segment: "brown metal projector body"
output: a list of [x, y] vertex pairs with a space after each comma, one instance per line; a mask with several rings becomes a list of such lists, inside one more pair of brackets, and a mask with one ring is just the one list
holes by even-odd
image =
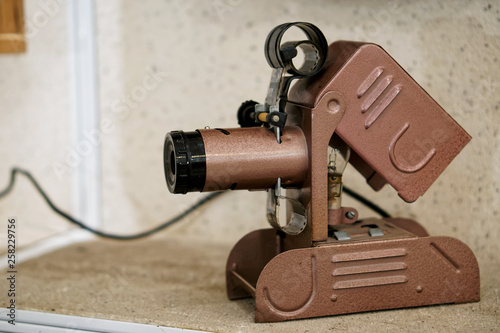
[[[273, 229], [255, 231], [242, 238], [232, 250], [227, 263], [227, 294], [231, 300], [253, 296], [256, 301], [256, 321], [265, 322], [436, 304], [480, 301], [479, 269], [474, 254], [464, 243], [450, 237], [430, 237], [418, 223], [407, 219], [369, 219], [352, 223], [345, 217], [346, 208], [328, 210], [327, 149], [332, 135], [336, 134], [352, 149], [351, 162], [365, 177], [370, 185], [377, 190], [387, 183], [391, 184], [405, 201], [412, 202], [422, 195], [471, 138], [379, 45], [340, 41], [329, 46], [327, 63], [319, 75], [299, 80], [290, 92], [287, 106], [288, 122], [282, 133], [287, 134], [287, 127], [302, 130], [307, 148], [307, 168], [300, 162], [293, 166], [305, 174], [299, 188], [287, 189], [287, 196], [299, 200], [305, 207], [308, 224], [303, 232], [297, 235], [286, 235]], [[303, 161], [304, 152], [301, 147], [297, 160]], [[348, 237], [338, 238], [334, 232], [343, 232]], [[207, 169], [211, 158], [207, 150]], [[223, 184], [233, 184], [233, 180], [224, 180]], [[247, 143], [254, 139], [248, 136]]]

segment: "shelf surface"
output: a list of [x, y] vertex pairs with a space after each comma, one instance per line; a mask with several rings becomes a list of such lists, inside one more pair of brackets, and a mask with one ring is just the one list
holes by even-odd
[[[338, 330], [361, 331], [385, 331], [399, 329], [416, 332], [425, 331], [487, 330], [500, 328], [500, 264], [480, 263], [481, 275], [481, 302], [477, 303], [434, 306], [396, 310], [392, 310], [265, 324], [254, 324], [255, 302], [251, 299], [228, 301], [225, 292], [225, 263], [231, 246], [174, 237], [156, 238], [125, 242], [101, 240], [73, 245], [25, 262], [17, 267], [18, 282], [16, 300], [19, 309], [75, 316], [217, 332], [297, 332]], [[7, 280], [2, 278], [0, 282], [0, 290], [7, 290]], [[6, 306], [6, 297], [1, 298], [1, 308]]]

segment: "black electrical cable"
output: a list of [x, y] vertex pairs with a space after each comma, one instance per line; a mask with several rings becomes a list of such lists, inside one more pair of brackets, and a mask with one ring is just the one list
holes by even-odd
[[343, 186], [343, 192], [350, 196], [354, 199], [358, 201], [374, 211], [384, 218], [389, 218], [391, 217], [389, 213], [377, 205], [361, 195], [349, 188], [345, 186]]
[[[152, 229], [139, 233], [131, 235], [119, 235], [103, 232], [92, 228], [79, 221], [57, 207], [48, 196], [35, 179], [28, 171], [15, 167], [11, 171], [10, 181], [6, 189], [0, 192], [0, 199], [9, 194], [14, 186], [17, 173], [21, 174], [27, 177], [47, 203], [56, 213], [70, 222], [88, 231], [101, 237], [119, 240], [131, 240], [146, 237], [160, 231], [181, 220], [190, 214], [196, 209], [225, 192], [214, 192], [204, 197], [182, 213]], [[390, 215], [383, 209], [351, 189], [345, 186], [343, 188], [344, 192], [384, 217], [390, 217]]]
[[103, 232], [92, 228], [79, 221], [57, 207], [48, 196], [31, 174], [30, 172], [19, 168], [13, 168], [11, 171], [11, 175], [9, 184], [5, 190], [0, 193], [0, 198], [4, 197], [12, 190], [15, 183], [17, 173], [24, 175], [29, 179], [47, 203], [56, 213], [70, 222], [101, 237], [122, 240], [129, 240], [141, 238], [151, 235], [166, 228], [167, 227], [181, 220], [198, 208], [209, 201], [225, 192], [215, 192], [206, 196], [197, 202], [192, 206], [180, 214], [156, 227], [146, 231], [131, 235], [119, 235]]

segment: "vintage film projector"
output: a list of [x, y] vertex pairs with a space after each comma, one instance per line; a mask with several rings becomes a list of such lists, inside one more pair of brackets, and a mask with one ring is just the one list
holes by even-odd
[[[369, 185], [377, 191], [388, 182], [405, 202], [412, 202], [421, 197], [471, 138], [380, 46], [366, 42], [337, 41], [329, 46], [321, 31], [311, 23], [295, 22], [280, 25], [271, 31], [265, 43], [265, 55], [273, 71], [265, 103], [245, 102], [238, 111], [239, 128], [219, 129], [202, 129], [191, 132], [173, 131], [166, 135], [164, 153], [165, 173], [169, 190], [174, 193], [186, 193], [192, 191], [267, 190], [267, 218], [273, 228], [251, 232], [235, 245], [228, 258], [226, 274], [227, 295], [231, 299], [254, 297], [256, 305], [255, 321], [265, 322], [436, 304], [472, 302], [480, 299], [479, 269], [475, 256], [465, 244], [454, 238], [428, 235], [424, 228], [415, 221], [403, 218], [359, 219], [356, 208], [342, 206], [342, 174], [348, 161], [366, 178]], [[283, 42], [283, 36], [290, 27], [302, 30], [307, 39]], [[286, 204], [286, 222], [280, 223], [279, 207]]]

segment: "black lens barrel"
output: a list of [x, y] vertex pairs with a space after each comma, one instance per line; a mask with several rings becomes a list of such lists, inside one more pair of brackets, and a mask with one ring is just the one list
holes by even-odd
[[201, 134], [197, 131], [188, 132], [178, 131], [173, 131], [166, 134], [164, 149], [164, 170], [168, 188], [171, 193], [180, 193], [184, 194], [188, 192], [197, 191], [202, 191], [204, 187], [206, 178], [206, 157], [204, 143]]

